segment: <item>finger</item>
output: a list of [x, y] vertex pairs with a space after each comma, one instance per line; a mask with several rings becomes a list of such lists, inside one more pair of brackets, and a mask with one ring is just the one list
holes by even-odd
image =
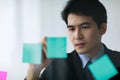
[[43, 59], [44, 59], [48, 58], [46, 56], [46, 41], [47, 37], [44, 37], [42, 40], [42, 47]]
[[47, 48], [46, 46], [45, 46], [43, 46], [42, 49], [46, 56]]
[[46, 43], [47, 37], [45, 37], [43, 38], [41, 43], [45, 46], [46, 46]]
[[42, 55], [43, 59], [46, 59], [47, 58], [46, 53], [46, 47], [42, 47]]

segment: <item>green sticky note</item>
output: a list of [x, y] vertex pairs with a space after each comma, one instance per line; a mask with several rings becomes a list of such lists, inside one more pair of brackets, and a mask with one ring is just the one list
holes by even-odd
[[67, 58], [66, 47], [66, 37], [48, 37], [47, 40], [47, 57], [50, 58]]
[[88, 66], [88, 67], [95, 78], [95, 80], [107, 80], [116, 75], [117, 73], [118, 75], [118, 72], [114, 65], [113, 64], [110, 59], [107, 55], [104, 55], [104, 56], [100, 58], [100, 59], [93, 63]]
[[30, 43], [25, 43], [23, 46], [23, 62], [27, 63], [36, 64], [40, 64], [41, 62], [41, 57], [42, 49], [42, 45], [40, 44], [35, 43], [37, 44], [32, 43], [34, 44]]

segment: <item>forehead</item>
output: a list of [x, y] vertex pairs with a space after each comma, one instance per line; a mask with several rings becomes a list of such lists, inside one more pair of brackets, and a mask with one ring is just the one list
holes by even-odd
[[73, 13], [69, 14], [67, 19], [68, 25], [77, 24], [81, 24], [85, 22], [94, 23], [95, 23], [95, 22], [92, 17], [83, 15], [81, 15], [71, 14]]

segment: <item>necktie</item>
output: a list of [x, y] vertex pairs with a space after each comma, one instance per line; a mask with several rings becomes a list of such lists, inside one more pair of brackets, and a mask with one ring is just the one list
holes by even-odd
[[92, 60], [89, 60], [84, 69], [86, 77], [86, 80], [94, 80], [91, 73], [90, 74], [90, 70], [88, 68], [89, 64], [93, 63], [90, 61]]

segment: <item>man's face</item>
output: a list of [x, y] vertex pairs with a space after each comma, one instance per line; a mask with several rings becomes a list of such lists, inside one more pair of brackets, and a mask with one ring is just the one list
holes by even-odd
[[106, 26], [103, 25], [102, 29], [100, 29], [98, 28], [96, 23], [93, 19], [92, 17], [84, 16], [83, 15], [79, 16], [74, 14], [69, 14], [67, 19], [68, 23], [68, 28], [67, 26], [68, 30], [68, 35], [74, 47], [77, 52], [82, 54], [83, 53], [90, 54], [97, 50], [100, 46], [101, 42], [101, 36], [105, 33], [106, 29]]

